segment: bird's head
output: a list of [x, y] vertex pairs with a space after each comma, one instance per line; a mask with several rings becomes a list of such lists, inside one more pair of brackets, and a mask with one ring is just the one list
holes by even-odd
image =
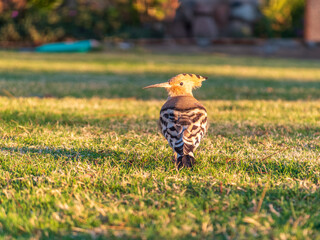
[[178, 96], [187, 95], [191, 95], [192, 97], [192, 90], [201, 87], [202, 83], [202, 81], [206, 81], [207, 77], [203, 77], [199, 75], [191, 74], [187, 74], [183, 73], [185, 74], [180, 74], [172, 78], [167, 82], [152, 85], [145, 87], [144, 88], [144, 89], [151, 88], [164, 88], [168, 91], [168, 95], [171, 97]]

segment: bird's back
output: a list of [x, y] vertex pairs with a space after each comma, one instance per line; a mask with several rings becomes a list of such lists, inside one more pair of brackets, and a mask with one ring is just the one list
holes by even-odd
[[177, 154], [181, 156], [191, 154], [193, 155], [193, 151], [198, 147], [202, 138], [206, 132], [207, 128], [207, 113], [205, 107], [200, 103], [192, 96], [179, 96], [175, 97], [170, 97], [161, 109], [160, 113], [160, 117], [159, 126], [162, 133], [168, 141], [170, 146], [172, 147]]

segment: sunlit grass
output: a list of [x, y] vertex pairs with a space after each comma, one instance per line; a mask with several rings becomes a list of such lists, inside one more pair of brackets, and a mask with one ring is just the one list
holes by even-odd
[[[120, 54], [58, 55], [22, 54], [1, 52], [0, 89], [5, 97], [0, 97], [0, 233], [1, 237], [80, 238], [208, 239], [318, 239], [320, 234], [320, 163], [320, 115], [318, 62], [268, 59], [236, 58], [206, 55], [184, 55]], [[207, 109], [210, 125], [208, 133], [196, 153], [197, 165], [191, 170], [186, 168], [177, 173], [171, 161], [172, 151], [157, 130], [156, 124], [161, 106], [165, 100], [165, 92], [141, 90], [141, 87], [154, 82], [161, 82], [182, 70], [202, 74], [210, 71], [209, 78], [196, 93]], [[246, 80], [246, 75], [238, 76], [243, 69], [249, 69], [250, 78]], [[298, 76], [299, 71], [305, 71], [306, 78]], [[260, 69], [271, 69], [260, 74]], [[145, 63], [152, 61], [152, 66]]]
[[[216, 56], [206, 57], [207, 61], [198, 61], [202, 56], [196, 55], [192, 56], [186, 61], [180, 56], [171, 55], [169, 56], [146, 54], [133, 54], [129, 55], [121, 53], [115, 54], [110, 54], [106, 53], [106, 58], [97, 57], [96, 54], [87, 55], [79, 54], [71, 58], [66, 55], [58, 55], [57, 59], [50, 57], [41, 58], [41, 54], [37, 55], [26, 53], [18, 58], [11, 54], [2, 53], [2, 59], [0, 59], [0, 71], [12, 72], [25, 70], [37, 73], [45, 72], [54, 73], [58, 72], [77, 73], [102, 73], [125, 74], [172, 74], [177, 72], [200, 72], [203, 74], [224, 77], [253, 78], [257, 79], [309, 81], [319, 81], [320, 77], [320, 65], [311, 61], [309, 65], [305, 64], [302, 66], [297, 67], [298, 61], [291, 60], [294, 66], [281, 67], [282, 60], [271, 59], [265, 60], [270, 64], [250, 64], [251, 58], [239, 58], [235, 61], [227, 62], [228, 57]], [[257, 59], [258, 63], [263, 61]]]
[[165, 98], [165, 92], [152, 90], [147, 92], [141, 88], [152, 83], [163, 82], [175, 75], [183, 72], [200, 74], [209, 77], [204, 86], [195, 93], [199, 99], [224, 99], [228, 100], [251, 99], [270, 99], [299, 100], [319, 99], [320, 93], [320, 64], [316, 61], [265, 59], [242, 57], [232, 57], [213, 55], [172, 55], [141, 53], [135, 54], [131, 53], [77, 54], [54, 54], [50, 55], [27, 53], [18, 54], [14, 53], [0, 52], [0, 95], [8, 96], [43, 97], [62, 97], [71, 96], [79, 98], [85, 97], [120, 98], [136, 98], [143, 99], [158, 98]]

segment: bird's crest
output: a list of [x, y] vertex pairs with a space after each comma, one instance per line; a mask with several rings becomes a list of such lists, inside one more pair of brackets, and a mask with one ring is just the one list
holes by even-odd
[[193, 74], [188, 74], [184, 73], [176, 76], [172, 78], [167, 82], [151, 85], [144, 88], [165, 88], [168, 92], [169, 97], [172, 97], [186, 95], [191, 95], [192, 97], [192, 90], [201, 87], [202, 83], [202, 81], [206, 81], [207, 77], [203, 77], [199, 75]]
[[204, 81], [208, 78], [198, 75], [194, 74], [190, 74], [182, 73], [183, 74], [178, 74], [178, 75], [170, 79], [169, 82], [170, 85], [173, 85], [177, 83], [179, 84], [181, 81], [185, 81], [192, 85], [192, 89], [195, 89], [201, 87], [202, 83], [202, 81]]

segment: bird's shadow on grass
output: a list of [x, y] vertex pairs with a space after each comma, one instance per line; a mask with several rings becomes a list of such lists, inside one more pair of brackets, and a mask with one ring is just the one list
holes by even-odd
[[[49, 128], [53, 131], [62, 125], [80, 128], [90, 126], [95, 126], [99, 128], [99, 134], [102, 128], [107, 133], [112, 126], [112, 131], [122, 136], [133, 130], [140, 133], [145, 132], [151, 134], [155, 134], [155, 129], [149, 129], [153, 124], [149, 125], [142, 124], [148, 121], [154, 121], [154, 127], [156, 126], [156, 121], [149, 118], [137, 119], [129, 116], [125, 117], [125, 122], [122, 117], [94, 118], [89, 118], [71, 113], [66, 113], [60, 114], [44, 112], [22, 112], [15, 111], [11, 112], [5, 112], [1, 115], [2, 121], [6, 124], [17, 124], [17, 133], [31, 129], [28, 137], [19, 140], [24, 145], [21, 147], [14, 147], [0, 146], [0, 151], [41, 156], [50, 156], [58, 162], [76, 162], [86, 162], [99, 165], [108, 164], [112, 166], [117, 166], [128, 170], [137, 168], [141, 168], [147, 170], [153, 170], [159, 167], [164, 167], [165, 170], [173, 170], [174, 166], [171, 162], [171, 156], [163, 155], [155, 158], [152, 154], [157, 152], [157, 150], [146, 147], [151, 154], [146, 154], [134, 151], [115, 150], [107, 145], [103, 148], [97, 149], [93, 149], [80, 147], [62, 148], [49, 146], [47, 147], [36, 138], [33, 139], [33, 134], [39, 133], [32, 133], [32, 127], [42, 127]], [[301, 142], [302, 139], [316, 139], [316, 135], [320, 132], [320, 126], [311, 126], [271, 125], [267, 128], [263, 125], [244, 126], [240, 128], [236, 124], [234, 125], [219, 123], [212, 123], [210, 127], [207, 138], [220, 136], [232, 140], [236, 138], [241, 140], [244, 137], [252, 137], [252, 144], [258, 144], [259, 140], [270, 137], [275, 141], [283, 142], [284, 137], [288, 141], [296, 142], [297, 136]], [[272, 169], [271, 174], [280, 175], [287, 172], [288, 177], [294, 177], [299, 179], [310, 178], [314, 179], [318, 176], [309, 171], [304, 171], [304, 169], [314, 169], [316, 173], [317, 170], [301, 162], [289, 163], [269, 161], [253, 161], [247, 162], [243, 160], [231, 161], [225, 158], [229, 163], [220, 162], [213, 159], [209, 161], [214, 165], [220, 164], [227, 166], [235, 171], [240, 167], [245, 172], [264, 175], [264, 169]], [[302, 146], [304, 150], [310, 151], [315, 151], [320, 150], [320, 144], [314, 142]], [[10, 138], [9, 141], [16, 141], [13, 135], [1, 138]], [[112, 122], [117, 121], [118, 126], [114, 127]], [[292, 147], [302, 147], [297, 143]], [[133, 126], [138, 126], [140, 129], [133, 129]], [[280, 148], [286, 148], [285, 142]], [[143, 126], [147, 126], [147, 130], [143, 129]], [[97, 138], [100, 138], [97, 133]]]
[[[160, 167], [164, 171], [174, 171], [175, 167], [172, 161], [172, 156], [164, 156], [159, 159], [133, 152], [115, 151], [107, 147], [102, 150], [95, 150], [84, 148], [73, 148], [67, 149], [63, 148], [43, 147], [26, 146], [20, 147], [10, 147], [0, 146], [0, 151], [3, 152], [17, 154], [21, 156], [25, 155], [32, 156], [43, 156], [43, 158], [37, 158], [37, 161], [47, 161], [45, 156], [51, 156], [50, 161], [55, 161], [57, 166], [62, 166], [76, 162], [83, 162], [87, 164], [98, 165], [107, 165], [110, 167], [118, 167], [124, 170], [141, 169], [148, 171], [152, 171]], [[280, 161], [270, 160], [268, 156], [263, 159], [232, 159], [221, 156], [217, 159], [214, 157], [209, 159], [205, 159], [200, 157], [193, 169], [180, 169], [181, 174], [190, 174], [201, 175], [212, 169], [219, 169], [230, 172], [242, 172], [252, 176], [269, 176], [274, 178], [281, 177], [287, 177], [302, 180], [308, 179], [318, 185], [319, 179], [318, 173], [320, 170], [319, 166], [309, 161], [294, 161], [284, 160]], [[0, 164], [4, 162], [1, 160]]]
[[[102, 150], [94, 150], [86, 148], [71, 148], [67, 149], [65, 148], [43, 147], [28, 146], [18, 147], [12, 147], [0, 146], [0, 152], [12, 153], [22, 155], [20, 156], [26, 155], [33, 156], [31, 155], [43, 156], [45, 161], [45, 156], [52, 156], [51, 160], [56, 161], [57, 165], [62, 165], [67, 164], [73, 162], [83, 162], [94, 165], [108, 165], [111, 167], [119, 167], [127, 170], [134, 169], [138, 169], [153, 170], [163, 164], [157, 161], [151, 157], [152, 158], [145, 157], [135, 152], [126, 152], [118, 150], [113, 150], [108, 147]], [[169, 164], [171, 159], [166, 162]], [[39, 158], [36, 159], [39, 161]], [[174, 165], [171, 166], [174, 168]], [[0, 163], [2, 162], [0, 159]]]

